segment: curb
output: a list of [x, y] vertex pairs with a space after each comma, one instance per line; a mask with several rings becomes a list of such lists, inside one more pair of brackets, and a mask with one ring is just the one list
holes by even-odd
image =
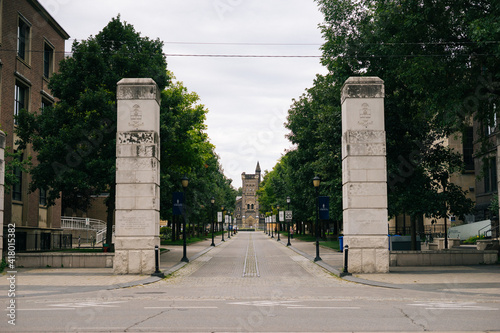
[[[205, 254], [214, 248], [226, 242], [220, 242], [215, 244], [215, 246], [210, 246], [188, 258], [189, 262], [180, 262], [167, 270], [161, 272], [166, 276], [167, 276], [175, 272], [183, 267], [188, 264], [188, 263], [195, 260], [201, 256]], [[128, 288], [141, 285], [145, 285], [157, 282], [165, 278], [163, 278], [156, 276], [151, 276], [142, 280], [125, 283], [119, 284], [115, 284], [105, 289], [107, 290], [111, 290], [115, 289]]]
[[328, 264], [322, 261], [314, 261], [314, 257], [298, 249], [293, 246], [288, 246], [282, 241], [280, 241], [281, 244], [290, 249], [328, 271], [336, 276], [341, 279], [352, 282], [371, 286], [378, 287], [394, 289], [405, 289], [401, 287], [393, 284], [381, 282], [367, 280], [359, 278], [349, 275], [347, 275], [339, 270]]

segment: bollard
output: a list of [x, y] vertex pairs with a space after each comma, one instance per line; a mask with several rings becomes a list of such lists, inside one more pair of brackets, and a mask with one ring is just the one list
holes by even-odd
[[152, 276], [156, 276], [161, 278], [165, 278], [164, 273], [162, 273], [159, 269], [159, 249], [158, 245], [155, 245], [155, 271], [152, 275]]
[[344, 267], [343, 271], [340, 275], [341, 277], [344, 276], [351, 275], [348, 271], [348, 245], [345, 245], [344, 248]]

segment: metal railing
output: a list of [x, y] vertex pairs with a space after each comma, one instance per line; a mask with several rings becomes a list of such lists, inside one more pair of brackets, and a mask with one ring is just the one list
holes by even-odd
[[[483, 232], [483, 237], [485, 238], [489, 237], [494, 238], [498, 237], [499, 224], [498, 226], [492, 227], [490, 229]], [[488, 227], [490, 227], [489, 225]]]
[[105, 222], [101, 220], [88, 218], [78, 217], [71, 217], [61, 216], [61, 228], [68, 230], [92, 230], [96, 232], [96, 244], [102, 243], [106, 238], [106, 231], [107, 226]]

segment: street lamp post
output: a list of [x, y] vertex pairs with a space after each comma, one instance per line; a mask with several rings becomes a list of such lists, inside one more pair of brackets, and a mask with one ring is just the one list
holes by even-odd
[[186, 239], [186, 220], [187, 216], [186, 201], [186, 190], [189, 183], [189, 180], [185, 175], [181, 180], [182, 185], [184, 194], [184, 198], [183, 209], [184, 213], [183, 220], [183, 256], [181, 260], [183, 262], [189, 262], [189, 259], [187, 258]]
[[215, 199], [213, 196], [210, 201], [211, 203], [211, 225], [212, 241], [211, 246], [215, 246], [214, 239], [214, 216], [213, 211], [214, 213], [214, 207]]
[[316, 208], [315, 206], [316, 212], [316, 225], [315, 229], [316, 237], [316, 256], [314, 260], [314, 261], [318, 261], [322, 260], [319, 255], [319, 188], [321, 180], [320, 177], [316, 176], [313, 179], [313, 186], [315, 187], [316, 193]]
[[228, 239], [232, 238], [231, 237], [231, 213], [229, 210], [227, 214], [228, 216]]
[[277, 205], [277, 232], [278, 238], [277, 236], [277, 241], [280, 241], [280, 225], [281, 227], [279, 215], [280, 211], [279, 212], [280, 207], [281, 206]]
[[224, 238], [224, 217], [225, 219], [224, 214], [224, 206], [221, 206], [222, 215], [221, 226], [222, 233], [222, 237], [221, 241], [223, 242], [225, 241]]
[[274, 234], [275, 224], [276, 220], [275, 215], [272, 215], [271, 220], [272, 224], [271, 222], [271, 238], [274, 238]]
[[[291, 230], [291, 220], [289, 220], [288, 227], [288, 241], [287, 246], [291, 246], [290, 238]], [[290, 204], [291, 200], [289, 196], [288, 195], [286, 200], [287, 204], [287, 209], [289, 212], [290, 208]], [[286, 221], [286, 216], [285, 219]]]

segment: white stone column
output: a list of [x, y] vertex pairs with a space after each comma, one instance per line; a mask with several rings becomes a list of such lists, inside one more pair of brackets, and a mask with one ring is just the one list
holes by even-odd
[[386, 151], [386, 142], [384, 122], [384, 83], [379, 77], [351, 77], [345, 82], [341, 92], [342, 114], [342, 162], [343, 204], [344, 244], [349, 246], [348, 259], [348, 268], [350, 273], [366, 273], [389, 272], [387, 192]]
[[5, 146], [6, 136], [4, 132], [0, 130], [0, 258], [4, 257], [3, 256], [3, 240], [4, 218], [4, 195], [5, 191], [4, 187], [5, 181]]
[[160, 177], [159, 135], [160, 131], [160, 92], [155, 82], [151, 79], [123, 79], [118, 82], [117, 93], [117, 102], [116, 183], [115, 241], [114, 274], [152, 274], [155, 270], [155, 245], [160, 245], [159, 235]]

